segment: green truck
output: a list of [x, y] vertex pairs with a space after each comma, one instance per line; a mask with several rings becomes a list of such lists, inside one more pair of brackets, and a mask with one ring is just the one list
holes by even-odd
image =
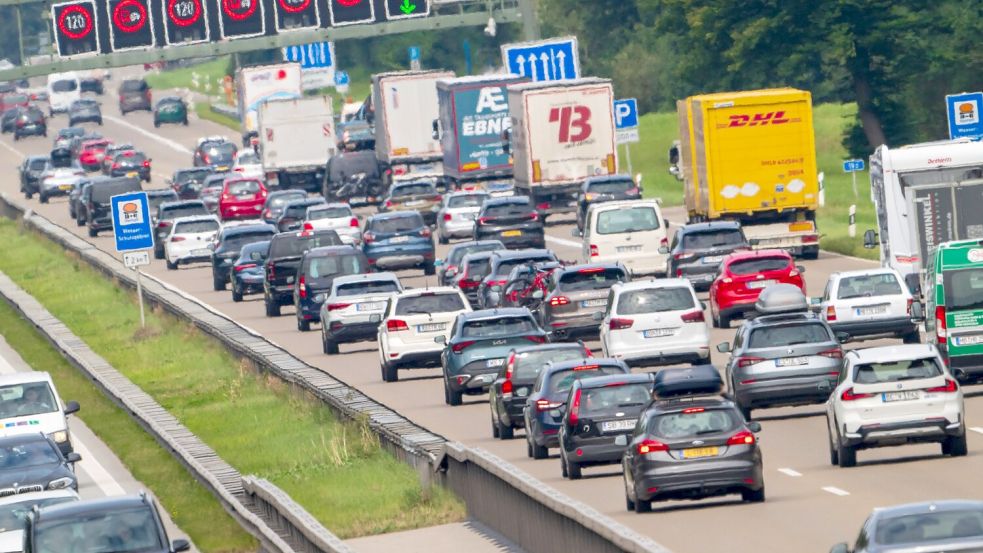
[[983, 381], [983, 240], [963, 240], [941, 243], [935, 251], [926, 276], [925, 285], [934, 284], [934, 293], [926, 293], [926, 332], [935, 336], [939, 348], [950, 369], [960, 382], [974, 383]]

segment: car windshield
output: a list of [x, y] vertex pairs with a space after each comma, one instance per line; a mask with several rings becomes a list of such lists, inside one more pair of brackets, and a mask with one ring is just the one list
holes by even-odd
[[555, 372], [550, 375], [549, 382], [549, 390], [551, 394], [556, 394], [569, 391], [575, 381], [587, 378], [602, 376], [626, 374], [621, 368], [616, 366], [605, 366], [593, 364], [589, 364], [581, 367], [567, 369]]
[[[953, 540], [983, 537], [983, 513], [979, 510], [961, 510], [949, 510], [933, 511], [885, 518], [877, 521], [876, 531], [873, 537], [875, 543], [883, 545], [911, 545], [944, 541], [948, 544]], [[931, 547], [930, 551], [942, 551], [937, 547]], [[952, 551], [963, 549], [954, 545]]]
[[0, 532], [8, 532], [23, 529], [29, 513], [31, 513], [34, 506], [41, 508], [52, 505], [74, 501], [78, 500], [72, 496], [65, 496], [63, 497], [54, 497], [30, 499], [16, 503], [9, 504], [0, 506]]
[[752, 330], [749, 339], [749, 348], [758, 349], [784, 347], [803, 344], [820, 343], [834, 341], [826, 326], [818, 322], [805, 323], [782, 324], [771, 326], [764, 326]]
[[483, 216], [492, 218], [507, 217], [514, 217], [531, 216], [534, 212], [533, 207], [527, 202], [521, 203], [510, 203], [490, 205], [485, 207], [483, 211]]
[[352, 217], [352, 212], [350, 207], [344, 206], [332, 206], [332, 207], [313, 209], [309, 210], [306, 216], [307, 220], [335, 219], [338, 218], [348, 218]]
[[464, 321], [460, 337], [466, 338], [489, 339], [511, 337], [540, 331], [535, 323], [529, 316], [504, 316], [493, 319], [481, 319]]
[[8, 418], [54, 412], [60, 410], [48, 384], [44, 382], [33, 382], [24, 384], [16, 384], [0, 387], [0, 418], [4, 419]]
[[520, 265], [541, 262], [557, 261], [552, 257], [547, 255], [541, 255], [539, 256], [534, 256], [517, 258], [502, 260], [497, 267], [495, 272], [496, 276], [505, 276], [510, 274], [514, 268]]
[[536, 378], [547, 362], [557, 363], [585, 359], [587, 358], [585, 347], [572, 343], [570, 347], [558, 348], [551, 348], [524, 352], [516, 354], [513, 378], [528, 380], [532, 380]]
[[466, 273], [469, 279], [473, 281], [480, 281], [490, 273], [490, 258], [478, 258], [474, 259], [468, 260], [466, 269]]
[[366, 152], [361, 154], [348, 154], [333, 158], [330, 163], [330, 180], [335, 181], [341, 181], [346, 178], [361, 174], [371, 177], [378, 175], [378, 163], [373, 152]]
[[649, 206], [630, 207], [623, 207], [616, 209], [605, 210], [598, 213], [596, 229], [598, 234], [602, 235], [657, 230], [660, 226], [659, 219], [654, 208]]
[[186, 216], [201, 215], [207, 215], [209, 210], [203, 205], [197, 204], [178, 207], [168, 207], [164, 208], [158, 220], [168, 220]]
[[126, 80], [121, 83], [120, 90], [122, 92], [136, 92], [143, 91], [146, 87], [146, 83], [140, 80]]
[[401, 315], [439, 313], [461, 311], [465, 309], [464, 305], [458, 293], [423, 293], [425, 294], [406, 297], [399, 299], [395, 309], [395, 315]]
[[483, 244], [454, 247], [448, 255], [447, 264], [453, 266], [458, 265], [464, 258], [467, 254], [491, 251], [504, 248], [500, 243], [490, 243], [488, 244]]
[[227, 183], [228, 193], [239, 196], [248, 195], [252, 195], [260, 192], [261, 187], [259, 182], [254, 180], [240, 180]]
[[56, 93], [67, 92], [71, 92], [77, 90], [78, 86], [78, 82], [75, 80], [59, 80], [51, 83], [51, 90]]
[[650, 384], [642, 383], [617, 385], [611, 384], [598, 388], [583, 389], [581, 403], [581, 412], [593, 415], [614, 415], [627, 407], [640, 407], [646, 405], [652, 398], [652, 388]]
[[243, 233], [237, 233], [226, 238], [223, 242], [224, 248], [228, 250], [239, 250], [247, 244], [269, 240], [275, 235], [271, 229], [267, 231], [262, 231]]
[[651, 418], [647, 432], [653, 435], [671, 440], [678, 440], [691, 438], [696, 436], [728, 432], [736, 428], [740, 423], [739, 415], [735, 411], [728, 409], [691, 408], [680, 412], [668, 413]]
[[118, 553], [143, 552], [166, 550], [166, 545], [162, 544], [156, 520], [149, 508], [140, 507], [128, 509], [101, 510], [70, 518], [42, 519], [36, 524], [32, 550], [40, 552], [55, 552], [74, 551], [73, 544], [90, 544], [83, 550]]
[[433, 184], [427, 183], [416, 183], [398, 186], [393, 188], [391, 195], [394, 198], [403, 196], [422, 195], [436, 195], [437, 193], [436, 189]]
[[620, 193], [624, 193], [632, 189], [637, 190], [637, 187], [632, 180], [619, 180], [617, 181], [593, 182], [588, 185], [587, 193], [611, 194]]
[[332, 231], [320, 231], [322, 232], [311, 233], [303, 232], [303, 233], [287, 235], [280, 239], [274, 239], [271, 243], [270, 257], [275, 259], [300, 257], [309, 250], [319, 247], [341, 245], [341, 241], [336, 232]]
[[345, 255], [320, 256], [307, 259], [307, 266], [303, 271], [313, 279], [316, 279], [331, 276], [342, 275], [351, 275], [360, 274], [368, 272], [368, 267], [363, 263], [362, 256], [355, 254], [349, 254]]
[[449, 198], [448, 207], [453, 208], [480, 207], [482, 204], [489, 196], [488, 194], [463, 194], [461, 195], [456, 195]]
[[201, 220], [199, 221], [178, 222], [175, 227], [174, 232], [175, 235], [196, 233], [217, 232], [221, 226], [217, 221], [209, 220]]
[[269, 200], [268, 205], [271, 208], [280, 208], [288, 203], [300, 200], [306, 199], [306, 193], [299, 191], [298, 192], [289, 194], [283, 194], [274, 196]]
[[789, 258], [781, 257], [756, 257], [758, 258], [746, 259], [732, 262], [728, 267], [731, 273], [738, 276], [746, 276], [768, 271], [775, 271], [789, 268], [791, 261]]
[[638, 290], [632, 290], [622, 293], [619, 298], [616, 311], [618, 315], [630, 315], [661, 312], [689, 310], [695, 308], [695, 302], [692, 291], [688, 288], [682, 287], [661, 287]]
[[879, 274], [852, 276], [841, 279], [837, 293], [837, 299], [851, 299], [851, 298], [902, 294], [902, 287], [893, 273], [883, 273]]
[[608, 288], [617, 283], [627, 281], [627, 276], [623, 270], [616, 268], [588, 268], [575, 271], [564, 272], [559, 279], [559, 289], [565, 292], [569, 292], [587, 290], [595, 290]]
[[891, 362], [864, 364], [859, 364], [854, 367], [854, 381], [858, 384], [873, 384], [895, 382], [899, 381], [932, 378], [940, 376], [944, 373], [935, 358], [921, 358], [923, 359], [903, 360]]
[[376, 281], [368, 280], [366, 281], [342, 284], [337, 287], [334, 295], [339, 297], [350, 296], [385, 293], [396, 293], [400, 291], [400, 287], [398, 283], [394, 281]]
[[396, 233], [417, 230], [424, 226], [422, 218], [418, 213], [411, 216], [389, 217], [373, 219], [370, 223], [369, 230], [376, 233]]
[[0, 446], [0, 469], [5, 470], [61, 463], [62, 458], [58, 451], [46, 440], [34, 440], [7, 446]]
[[212, 143], [205, 145], [202, 149], [203, 153], [208, 156], [210, 163], [214, 163], [219, 160], [223, 160], [227, 161], [232, 160], [237, 150], [236, 145], [226, 142], [224, 143]]
[[682, 239], [682, 248], [688, 250], [700, 250], [732, 247], [746, 245], [747, 243], [742, 231], [738, 229], [720, 229], [716, 230], [699, 232], [689, 232], [685, 233]]

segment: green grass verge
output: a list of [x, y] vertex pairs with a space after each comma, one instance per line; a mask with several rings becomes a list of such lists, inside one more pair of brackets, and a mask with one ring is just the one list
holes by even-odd
[[185, 88], [209, 95], [219, 95], [223, 94], [222, 80], [229, 66], [229, 56], [221, 56], [212, 60], [200, 64], [148, 74], [145, 78], [152, 89], [167, 90], [177, 88]]
[[195, 102], [194, 109], [199, 118], [213, 122], [227, 127], [237, 132], [241, 132], [241, 126], [239, 120], [212, 111], [211, 104], [200, 102]]
[[[842, 172], [842, 161], [848, 157], [841, 143], [846, 127], [856, 114], [855, 104], [822, 104], [814, 108], [814, 121], [818, 167], [825, 175], [825, 205], [818, 212], [818, 224], [823, 237], [821, 243], [823, 249], [870, 259], [878, 259], [878, 250], [863, 249], [862, 236], [864, 230], [876, 227], [876, 218], [869, 197], [869, 177], [867, 172], [857, 174], [858, 197], [854, 197], [851, 176]], [[633, 173], [642, 173], [645, 197], [660, 197], [666, 206], [683, 205], [683, 184], [668, 172], [668, 149], [679, 136], [676, 113], [651, 113], [642, 116], [639, 121], [640, 143], [630, 145]], [[849, 207], [852, 203], [857, 205], [857, 237], [849, 238], [847, 228]], [[624, 146], [619, 146], [620, 166], [628, 172]]]
[[33, 368], [50, 372], [62, 397], [79, 401], [83, 408], [77, 416], [116, 454], [132, 474], [152, 491], [180, 528], [188, 534], [199, 549], [206, 553], [226, 553], [256, 551], [257, 544], [222, 507], [210, 492], [200, 485], [170, 453], [165, 450], [128, 415], [111, 401], [80, 372], [72, 366], [25, 320], [5, 302], [0, 301], [0, 333], [17, 353]]
[[147, 313], [147, 329], [138, 333], [139, 315], [134, 295], [70, 258], [54, 244], [30, 232], [20, 232], [13, 222], [0, 221], [0, 243], [7, 244], [0, 260], [0, 269], [32, 294], [91, 347], [155, 399], [243, 474], [254, 474], [276, 483], [335, 534], [345, 538], [414, 528], [461, 520], [466, 516], [462, 502], [440, 486], [425, 494], [414, 470], [382, 450], [374, 434], [363, 424], [339, 422], [324, 404], [292, 391], [277, 378], [256, 375], [247, 362], [240, 362], [214, 340], [198, 332], [193, 325], [159, 312]]

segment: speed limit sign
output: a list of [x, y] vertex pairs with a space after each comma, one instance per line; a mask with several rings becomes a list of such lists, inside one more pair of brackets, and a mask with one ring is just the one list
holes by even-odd
[[165, 41], [166, 45], [191, 44], [210, 41], [210, 37], [208, 25], [207, 3], [203, 0], [162, 0]]
[[72, 57], [96, 54], [100, 52], [100, 47], [96, 6], [94, 0], [74, 0], [67, 2], [52, 4], [51, 8], [57, 51], [60, 57]]

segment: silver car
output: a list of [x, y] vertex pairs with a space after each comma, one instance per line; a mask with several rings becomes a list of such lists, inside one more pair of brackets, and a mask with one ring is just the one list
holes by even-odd
[[942, 500], [907, 504], [875, 509], [865, 522], [852, 549], [847, 543], [840, 543], [830, 549], [830, 553], [903, 553], [926, 552], [974, 552], [983, 551], [983, 502], [964, 500]]
[[438, 241], [442, 244], [447, 244], [451, 238], [470, 238], [474, 232], [475, 221], [482, 204], [491, 196], [487, 193], [482, 191], [463, 191], [445, 195], [436, 219]]

